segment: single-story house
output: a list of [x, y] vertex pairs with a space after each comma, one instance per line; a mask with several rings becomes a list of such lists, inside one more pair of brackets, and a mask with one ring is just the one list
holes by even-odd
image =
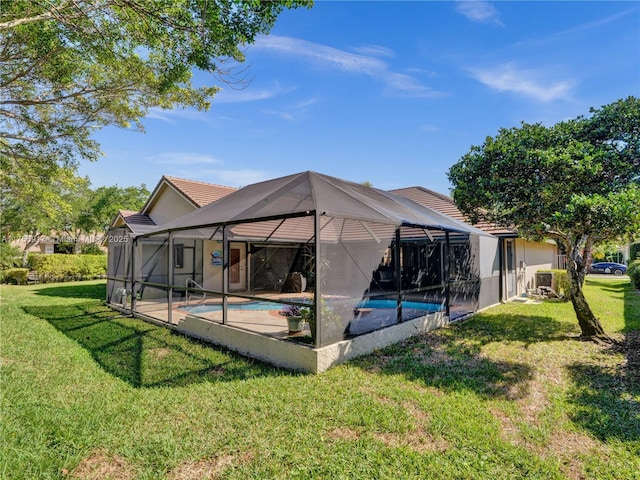
[[[399, 195], [313, 172], [304, 172], [244, 187], [202, 207], [159, 224], [149, 213], [122, 212], [108, 235], [110, 257], [107, 300], [114, 307], [278, 365], [308, 371], [320, 371], [352, 357], [446, 323], [476, 310], [482, 291], [482, 278], [496, 263], [495, 255], [484, 247], [494, 244], [492, 235]], [[308, 318], [307, 329], [293, 335], [283, 314], [301, 308]]]
[[[239, 190], [164, 176], [141, 212], [120, 212], [108, 234], [109, 262], [107, 302], [115, 308], [274, 364], [316, 373], [351, 358], [445, 324], [519, 294], [518, 285], [527, 285], [527, 269], [551, 266], [554, 253], [545, 246], [537, 247], [544, 252], [538, 260], [534, 249], [520, 239], [512, 232], [485, 225], [469, 226], [449, 198], [419, 187], [388, 192], [312, 172], [305, 172], [247, 186]], [[288, 327], [286, 314], [301, 311], [308, 318], [305, 328]]]

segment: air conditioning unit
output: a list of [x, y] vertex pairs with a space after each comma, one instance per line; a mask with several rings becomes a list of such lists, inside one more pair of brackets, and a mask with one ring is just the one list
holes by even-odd
[[549, 288], [554, 291], [557, 291], [557, 283], [554, 272], [536, 272], [535, 278], [536, 288], [545, 287]]

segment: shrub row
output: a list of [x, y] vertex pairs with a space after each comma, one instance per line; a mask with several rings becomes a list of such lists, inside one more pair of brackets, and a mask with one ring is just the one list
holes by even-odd
[[29, 266], [31, 270], [35, 271], [39, 282], [57, 282], [75, 280], [84, 280], [104, 277], [107, 272], [107, 256], [103, 255], [58, 254], [29, 254]]
[[0, 280], [4, 283], [8, 283], [22, 285], [26, 284], [28, 280], [29, 269], [25, 268], [12, 268], [0, 271]]
[[640, 289], [640, 259], [635, 261], [631, 262], [628, 268], [627, 272], [630, 277], [631, 281], [635, 288]]

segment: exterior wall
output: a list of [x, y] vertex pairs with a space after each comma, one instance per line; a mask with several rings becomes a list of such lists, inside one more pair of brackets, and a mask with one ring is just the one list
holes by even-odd
[[224, 346], [241, 354], [278, 366], [311, 373], [320, 373], [334, 366], [359, 356], [401, 341], [412, 336], [445, 326], [448, 322], [448, 318], [439, 312], [357, 337], [351, 340], [346, 340], [324, 347], [314, 349], [308, 346], [278, 339], [188, 316], [177, 325], [176, 329], [184, 334]]
[[202, 261], [203, 263], [203, 283], [202, 285], [205, 290], [222, 291], [222, 274], [223, 270], [222, 263], [218, 264], [219, 260], [216, 260], [212, 254], [214, 252], [222, 253], [223, 249], [222, 242], [218, 241], [204, 240], [203, 245]]
[[174, 260], [173, 273], [173, 277], [172, 284], [180, 286], [185, 286], [187, 279], [192, 279], [199, 283], [202, 283], [202, 260], [201, 241], [190, 238], [184, 238], [176, 237], [174, 240], [174, 249], [181, 246], [182, 252], [182, 267], [178, 263], [177, 253], [174, 253], [173, 262]]
[[158, 226], [169, 221], [191, 212], [197, 209], [192, 204], [170, 187], [164, 185], [161, 190], [157, 195], [155, 201], [149, 210], [145, 212]]
[[481, 283], [478, 304], [478, 309], [482, 309], [500, 302], [500, 272], [499, 239], [495, 237], [477, 236], [478, 253], [480, 264], [480, 271]]
[[539, 270], [546, 270], [555, 268], [556, 259], [558, 251], [554, 242], [534, 242], [519, 238], [515, 242], [516, 254], [517, 286], [517, 294], [521, 295], [531, 288], [535, 288], [535, 273]]

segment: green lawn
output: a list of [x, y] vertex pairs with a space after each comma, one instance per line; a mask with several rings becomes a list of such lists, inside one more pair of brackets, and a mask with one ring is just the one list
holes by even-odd
[[21, 287], [1, 286], [1, 383], [0, 478], [5, 479], [195, 479], [218, 478], [247, 479], [295, 478], [304, 479], [476, 479], [557, 478], [640, 479], [640, 377], [637, 351], [640, 344], [640, 296], [625, 279], [587, 279], [586, 294], [609, 334], [635, 349], [577, 341], [578, 329], [570, 303], [510, 304], [493, 308], [461, 324], [412, 339], [318, 375], [304, 375], [276, 369], [194, 341], [139, 320], [119, 317], [103, 305], [104, 282], [89, 282]]

